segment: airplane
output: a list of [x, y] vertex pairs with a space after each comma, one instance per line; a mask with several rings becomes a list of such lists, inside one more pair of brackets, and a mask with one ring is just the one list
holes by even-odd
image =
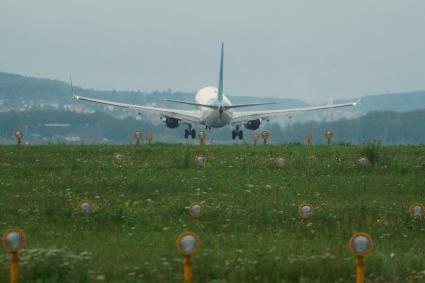
[[346, 107], [355, 106], [357, 102], [300, 108], [254, 111], [233, 111], [234, 109], [248, 107], [271, 104], [274, 103], [261, 103], [239, 104], [233, 105], [223, 91], [223, 73], [224, 43], [222, 43], [221, 50], [219, 77], [218, 88], [211, 86], [205, 87], [199, 90], [196, 94], [194, 102], [166, 99], [166, 101], [181, 104], [189, 105], [197, 107], [197, 110], [184, 110], [154, 107], [129, 104], [98, 99], [80, 96], [75, 96], [76, 99], [86, 101], [112, 106], [125, 108], [143, 113], [154, 115], [165, 121], [166, 128], [176, 128], [181, 124], [188, 125], [184, 132], [184, 139], [191, 137], [193, 140], [196, 136], [196, 131], [191, 127], [195, 124], [205, 125], [206, 129], [219, 128], [229, 125], [233, 127], [232, 134], [232, 139], [243, 139], [243, 133], [242, 126], [249, 130], [254, 130], [258, 129], [263, 121], [268, 121], [272, 118], [284, 116], [291, 117], [295, 114], [303, 112], [313, 111]]

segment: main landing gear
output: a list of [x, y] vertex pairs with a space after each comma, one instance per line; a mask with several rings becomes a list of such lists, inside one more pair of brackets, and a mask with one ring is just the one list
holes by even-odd
[[197, 138], [196, 137], [196, 131], [194, 128], [193, 130], [190, 124], [188, 128], [189, 129], [185, 129], [184, 136], [185, 139], [188, 139], [189, 136], [193, 139]]
[[236, 129], [232, 131], [232, 139], [235, 140], [236, 138], [240, 138], [238, 139], [241, 140], [243, 139], [243, 132], [244, 131], [240, 130], [240, 126], [238, 126], [240, 125], [236, 126]]

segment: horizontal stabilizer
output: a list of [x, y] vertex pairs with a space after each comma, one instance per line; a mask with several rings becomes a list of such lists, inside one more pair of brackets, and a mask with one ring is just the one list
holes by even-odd
[[166, 101], [176, 103], [195, 106], [202, 107], [204, 107], [213, 109], [217, 109], [220, 107], [213, 105], [201, 104], [199, 103], [183, 101], [178, 100], [164, 99], [164, 101]]
[[266, 105], [275, 104], [275, 102], [270, 102], [266, 103], [257, 103], [245, 104], [241, 104], [226, 106], [223, 107], [226, 109], [230, 109], [237, 108], [248, 107], [257, 106]]

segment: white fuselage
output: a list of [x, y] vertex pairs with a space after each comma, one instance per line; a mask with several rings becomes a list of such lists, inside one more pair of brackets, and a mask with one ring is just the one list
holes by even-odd
[[[200, 107], [201, 115], [201, 123], [209, 127], [214, 128], [218, 128], [223, 127], [230, 124], [233, 112], [229, 109], [227, 110], [223, 108], [221, 114], [219, 109], [215, 109], [204, 107]], [[196, 102], [200, 104], [220, 106], [231, 106], [231, 103], [227, 97], [224, 94], [221, 103], [218, 99], [218, 92], [217, 88], [213, 87], [205, 87], [198, 91], [195, 98]]]

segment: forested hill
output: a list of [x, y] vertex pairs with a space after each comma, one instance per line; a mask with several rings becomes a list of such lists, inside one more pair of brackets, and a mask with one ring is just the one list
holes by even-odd
[[[181, 100], [193, 101], [195, 93], [191, 93], [175, 92], [170, 90], [164, 91], [157, 91], [146, 93], [139, 91], [100, 90], [84, 89], [74, 85], [72, 89], [69, 83], [56, 80], [42, 79], [0, 72], [0, 98], [3, 102], [0, 109], [6, 111], [8, 107], [12, 110], [40, 109], [51, 108], [62, 109], [64, 105], [78, 103], [72, 98], [72, 94], [125, 102], [137, 104], [153, 104], [171, 106], [176, 106], [163, 100], [167, 98], [171, 98]], [[232, 96], [232, 102], [237, 103], [266, 102], [274, 101], [279, 105], [284, 105], [287, 107], [302, 107], [308, 105], [305, 102], [293, 99], [244, 97], [242, 96]], [[89, 108], [96, 106], [79, 103]], [[181, 105], [178, 107], [185, 107]], [[277, 107], [276, 105], [271, 107]]]
[[[0, 111], [18, 110], [51, 109], [64, 109], [65, 105], [73, 104], [77, 105], [76, 101], [72, 98], [72, 91], [69, 83], [55, 80], [43, 79], [24, 76], [2, 72], [0, 72]], [[386, 94], [364, 96], [358, 106], [354, 108], [343, 110], [350, 112], [356, 112], [363, 114], [373, 111], [393, 111], [402, 112], [411, 111], [419, 109], [425, 109], [425, 91], [419, 91], [415, 92]], [[107, 99], [139, 104], [146, 104], [163, 105], [171, 107], [175, 107], [175, 105], [163, 101], [164, 98], [169, 98], [193, 101], [194, 97], [194, 93], [187, 93], [171, 91], [156, 91], [148, 93], [136, 91], [100, 90], [84, 89], [75, 85], [73, 89], [74, 94], [84, 96]], [[267, 106], [267, 108], [279, 108], [283, 107], [287, 108], [307, 106], [309, 104], [301, 100], [280, 98], [264, 98], [237, 96], [231, 96], [232, 102], [237, 103], [268, 102], [273, 100], [277, 104]], [[102, 110], [92, 105], [86, 104], [77, 104], [87, 110], [93, 109]], [[120, 113], [121, 112], [115, 112], [111, 114]], [[354, 98], [349, 101], [357, 100]], [[363, 96], [360, 93], [358, 97]]]

